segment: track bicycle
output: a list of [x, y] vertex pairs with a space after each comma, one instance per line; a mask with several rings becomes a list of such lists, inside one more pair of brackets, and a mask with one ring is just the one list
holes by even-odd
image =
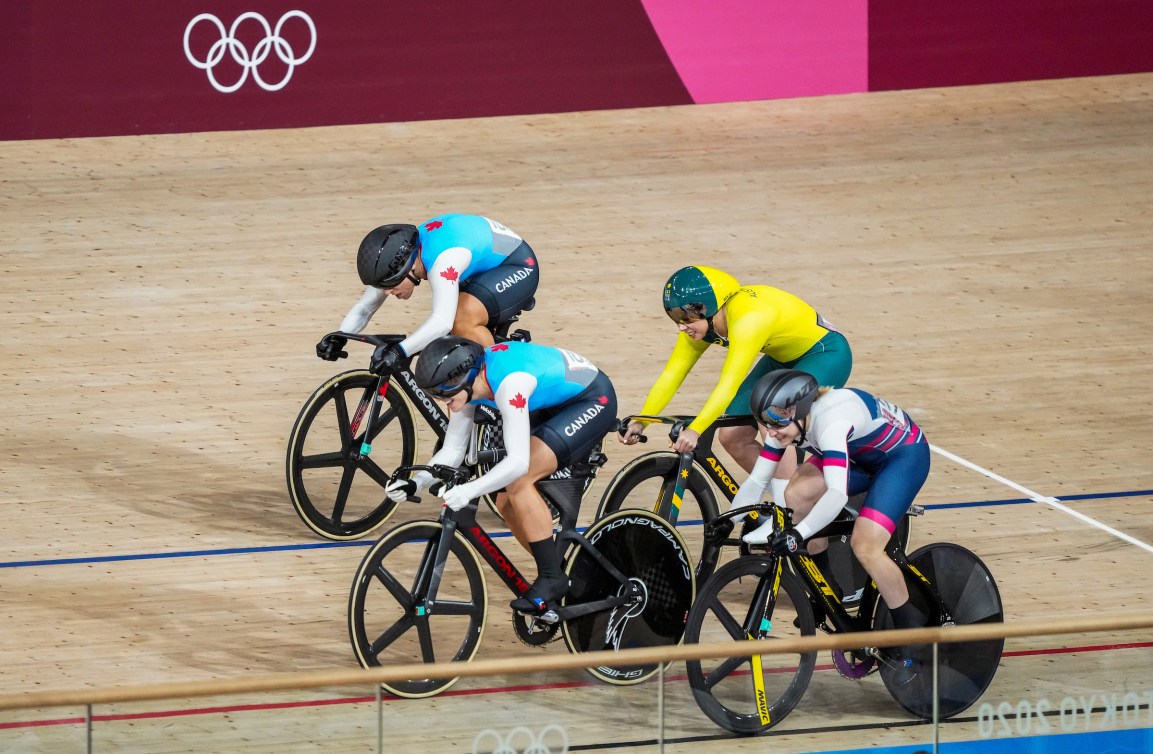
[[[864, 632], [894, 628], [890, 613], [872, 580], [868, 581], [855, 608], [847, 607], [839, 598], [829, 576], [803, 551], [784, 558], [772, 554], [767, 545], [752, 546], [754, 552], [723, 565], [702, 585], [687, 622], [685, 642], [744, 641], [811, 635], [818, 629], [827, 633]], [[941, 720], [964, 711], [982, 695], [996, 673], [1005, 639], [994, 640], [939, 645], [935, 671], [931, 661], [931, 648], [861, 648], [833, 651], [833, 665], [842, 676], [858, 680], [878, 671], [892, 698], [909, 713], [924, 719], [932, 718], [935, 677]], [[760, 655], [688, 662], [688, 678], [696, 703], [713, 722], [733, 733], [761, 734], [779, 723], [800, 701], [815, 669], [816, 652], [790, 655]], [[1003, 609], [997, 585], [985, 564], [971, 551], [952, 543], [931, 543], [907, 555], [899, 536], [893, 534], [886, 551], [903, 572], [912, 602], [933, 627], [1004, 621]], [[845, 512], [814, 536], [834, 539], [850, 532], [856, 520], [852, 512]], [[760, 514], [772, 517], [776, 531], [790, 526], [792, 512], [769, 502], [758, 505]], [[730, 520], [743, 514], [740, 510], [721, 515]], [[920, 515], [924, 508], [915, 505], [908, 515]]]
[[[571, 584], [569, 593], [543, 615], [511, 612], [515, 633], [526, 645], [541, 646], [561, 636], [572, 653], [680, 643], [687, 613], [695, 594], [695, 582], [688, 548], [676, 531], [658, 516], [644, 511], [622, 511], [593, 523], [582, 536], [575, 525], [586, 480], [607, 460], [598, 446], [587, 461], [572, 465], [570, 476], [538, 481], [538, 491], [560, 511], [560, 529], [555, 540]], [[476, 520], [477, 499], [457, 512], [443, 505], [438, 520], [403, 522], [384, 534], [365, 555], [355, 575], [348, 603], [349, 636], [358, 662], [365, 668], [399, 663], [471, 660], [478, 650], [489, 612], [485, 564], [515, 597], [526, 595], [531, 583]], [[592, 675], [611, 684], [632, 685], [650, 678], [660, 665], [621, 662], [588, 669]], [[427, 697], [446, 691], [458, 678], [419, 679], [381, 684], [387, 692], [403, 697]], [[469, 472], [449, 466], [409, 466], [398, 469], [398, 476], [425, 469], [446, 485], [462, 483]]]
[[[712, 448], [716, 431], [723, 427], [756, 425], [752, 415], [722, 415], [701, 433], [694, 451], [686, 453], [664, 450], [645, 453], [625, 464], [607, 484], [597, 511], [597, 518], [625, 509], [651, 510], [677, 526], [698, 559], [697, 582], [702, 585], [716, 567], [726, 535], [732, 528], [732, 519], [718, 518], [719, 506], [714, 487], [731, 503], [740, 485]], [[850, 604], [859, 599], [868, 576], [852, 555], [847, 536], [829, 539], [829, 555], [835, 583]], [[674, 443], [682, 429], [694, 420], [695, 416], [673, 415], [669, 416], [635, 415], [622, 419], [622, 430], [633, 420], [670, 425], [669, 437]], [[909, 524], [907, 517], [900, 522], [897, 532], [902, 545], [908, 544]], [[864, 494], [850, 499], [848, 509], [857, 510]], [[757, 527], [755, 512], [747, 523], [749, 529]], [[725, 529], [716, 533], [710, 525], [714, 520]], [[733, 540], [744, 552], [748, 547]]]
[[[287, 486], [295, 511], [308, 527], [323, 538], [352, 541], [381, 527], [397, 508], [384, 492], [392, 468], [414, 463], [418, 452], [418, 424], [425, 423], [441, 441], [449, 420], [442, 407], [417, 386], [406, 361], [393, 375], [377, 375], [366, 369], [351, 370], [333, 376], [320, 385], [304, 403], [291, 429], [286, 456]], [[466, 460], [481, 474], [492, 465], [483, 460], [486, 451], [501, 447], [500, 425], [479, 426]], [[532, 335], [524, 330], [508, 331], [519, 318], [519, 312], [492, 329], [496, 342], [511, 340], [529, 341]], [[374, 346], [396, 344], [406, 336], [398, 334], [370, 335], [337, 332], [332, 334]], [[495, 513], [495, 498], [486, 495], [485, 502]]]

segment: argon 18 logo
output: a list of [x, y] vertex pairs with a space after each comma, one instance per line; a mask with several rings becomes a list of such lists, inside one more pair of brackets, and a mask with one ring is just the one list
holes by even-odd
[[[274, 28], [259, 12], [246, 12], [237, 17], [227, 29], [218, 17], [210, 13], [202, 13], [191, 20], [184, 31], [184, 53], [192, 65], [205, 71], [212, 86], [222, 93], [234, 93], [244, 84], [250, 73], [259, 87], [270, 92], [280, 90], [288, 84], [296, 67], [306, 62], [313, 54], [317, 41], [316, 27], [311, 18], [303, 11], [291, 10], [282, 15]], [[307, 43], [300, 54], [282, 34], [287, 23], [293, 19], [307, 27]], [[251, 47], [237, 35], [245, 21], [257, 24], [257, 34], [264, 34]], [[270, 63], [266, 70], [275, 70], [273, 75], [280, 75], [280, 80], [271, 82], [262, 77], [261, 67], [266, 61]], [[224, 63], [224, 77], [234, 76], [239, 69], [238, 78], [231, 84], [221, 82], [217, 76], [217, 67]], [[191, 39], [194, 33], [200, 38], [207, 30], [212, 40], [205, 51], [200, 41], [194, 45]], [[267, 60], [273, 52], [279, 60], [279, 64]], [[303, 42], [301, 35], [293, 33], [292, 38]], [[232, 62], [224, 62], [227, 54]], [[250, 41], [251, 34], [242, 34]], [[247, 24], [244, 31], [252, 31]]]

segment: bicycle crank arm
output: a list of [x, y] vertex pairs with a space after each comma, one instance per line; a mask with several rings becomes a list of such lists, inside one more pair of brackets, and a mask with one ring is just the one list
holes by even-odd
[[622, 595], [591, 602], [580, 603], [570, 606], [562, 606], [553, 608], [560, 620], [569, 620], [591, 614], [604, 611], [627, 604], [631, 601], [629, 595]]

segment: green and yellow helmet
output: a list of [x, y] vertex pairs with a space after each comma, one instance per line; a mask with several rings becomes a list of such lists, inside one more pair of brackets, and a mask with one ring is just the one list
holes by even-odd
[[675, 272], [666, 282], [663, 293], [663, 305], [667, 315], [677, 324], [713, 317], [717, 312], [740, 288], [738, 281], [728, 273], [711, 267], [696, 265], [682, 268]]

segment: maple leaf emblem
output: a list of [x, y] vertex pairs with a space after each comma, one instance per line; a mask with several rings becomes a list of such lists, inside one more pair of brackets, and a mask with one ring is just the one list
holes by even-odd
[[496, 344], [490, 347], [489, 348], [490, 352], [507, 351], [508, 349], [508, 345], [503, 343], [499, 344]]
[[527, 266], [535, 266], [535, 260], [531, 258], [530, 258], [524, 261]]
[[522, 394], [518, 393], [514, 398], [510, 399], [509, 403], [513, 407], [519, 409], [525, 408], [527, 402]]
[[442, 222], [438, 220], [434, 220], [426, 223], [424, 227], [426, 231], [431, 231], [439, 228], [443, 226]]
[[444, 271], [440, 273], [441, 277], [451, 282], [456, 282], [459, 278], [459, 272], [456, 271], [455, 268], [451, 266]]
[[597, 400], [600, 404], [605, 405], [609, 402], [607, 396], [601, 396], [597, 398]]

